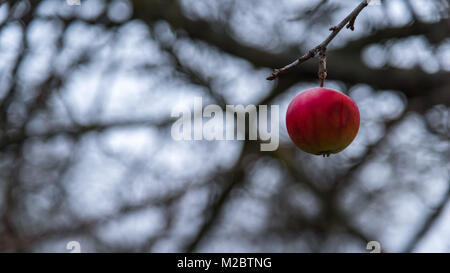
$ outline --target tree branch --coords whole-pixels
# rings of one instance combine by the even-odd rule
[[[212,181],[219,177],[223,178],[223,184],[217,196],[206,208],[204,219],[200,227],[186,244],[183,248],[183,252],[195,252],[204,238],[213,228],[216,223],[222,215],[227,203],[230,199],[231,194],[236,187],[244,181],[245,177],[245,172],[242,166],[243,160],[248,151],[249,144],[246,144],[243,148],[235,165],[225,172],[219,172],[214,175],[211,180]]]
[[[406,245],[402,252],[407,253],[412,252],[420,242],[425,236],[434,224],[439,218],[442,214],[446,206],[450,199],[450,183],[444,196],[440,202],[430,214],[426,217],[421,226]]]
[[[316,56],[316,54],[320,52],[325,51],[328,45],[337,35],[341,31],[343,27],[347,25],[347,27],[354,31],[354,23],[356,18],[359,14],[368,4],[371,0],[364,0],[345,18],[336,26],[330,28],[331,34],[320,44],[310,50],[304,55],[300,57],[293,62],[279,69],[275,69],[271,75],[266,80],[273,80],[277,78],[281,75],[286,73],[290,71],[304,62]]]

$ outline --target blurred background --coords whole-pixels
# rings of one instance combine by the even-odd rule
[[[357,18],[354,32],[344,28],[328,47],[328,76],[324,87],[336,89],[352,97],[360,109],[361,126],[358,136],[345,151],[327,158],[306,154],[295,147],[287,135],[284,120],[288,103],[298,92],[318,85],[318,59],[312,59],[274,82],[265,79],[273,69],[286,65],[326,38],[330,27],[338,23],[359,4],[360,0],[182,0],[80,0],[81,5],[68,5],[77,1],[53,0],[0,1],[0,252],[70,252],[66,248],[68,241],[79,241],[82,252],[366,252],[367,241],[378,241],[385,252],[450,252],[450,119],[450,25],[448,0],[388,0],[366,7]],[[192,107],[194,97],[203,97],[203,104],[280,105],[280,148],[272,152],[260,152],[260,141],[173,141],[170,132],[174,120],[169,113],[179,105]]]

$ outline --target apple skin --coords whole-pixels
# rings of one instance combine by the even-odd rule
[[[353,140],[356,136],[358,132],[360,124],[360,117],[358,108],[351,98],[337,91],[320,87],[304,90],[294,98],[290,103],[287,110],[286,119],[287,130],[290,137],[297,147],[306,152],[317,155],[329,156],[332,153],[337,153],[345,149]]]

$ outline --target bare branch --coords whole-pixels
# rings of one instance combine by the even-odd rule
[[[364,0],[345,18],[336,26],[329,28],[332,32],[323,42],[309,51],[304,55],[300,57],[293,62],[279,69],[275,69],[271,75],[266,80],[273,80],[277,78],[281,75],[288,72],[296,67],[302,63],[316,56],[316,54],[326,49],[328,45],[337,35],[341,31],[343,27],[347,25],[347,28],[354,29],[354,23],[356,18],[359,14],[368,4],[370,0]]]

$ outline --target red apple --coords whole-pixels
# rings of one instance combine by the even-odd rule
[[[288,107],[286,117],[286,124],[289,136],[296,145],[302,150],[308,153],[319,155],[328,156],[332,153],[337,153],[345,149],[353,140],[356,136],[360,125],[360,119],[358,107],[353,100],[344,94],[333,90],[320,87],[309,89],[297,95],[291,102]]]

